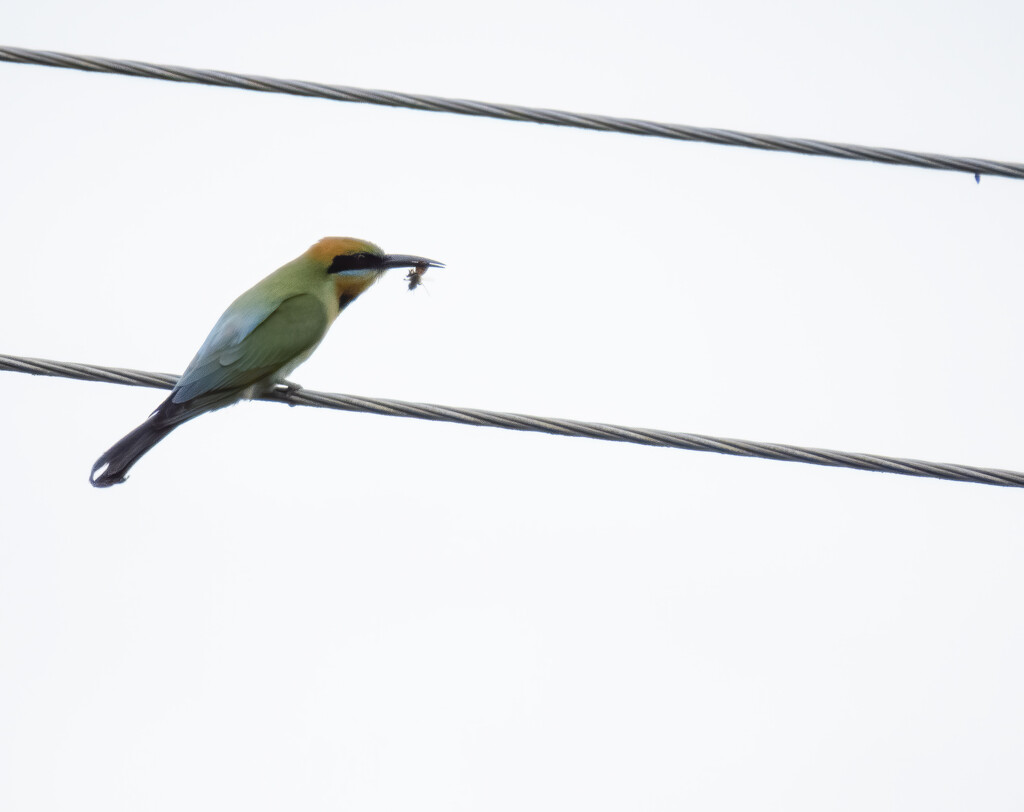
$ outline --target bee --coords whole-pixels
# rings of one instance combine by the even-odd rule
[[[425,264],[419,264],[409,271],[405,278],[408,282],[408,288],[410,291],[415,290],[418,286],[422,284],[422,277],[426,272],[429,266]]]

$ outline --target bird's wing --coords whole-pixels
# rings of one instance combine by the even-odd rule
[[[319,342],[327,329],[327,314],[321,301],[312,294],[301,294],[286,299],[264,314],[237,316],[228,311],[219,321],[177,384],[170,398],[176,403],[182,403],[210,393],[242,390],[268,377]]]

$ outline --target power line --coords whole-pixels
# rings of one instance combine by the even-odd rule
[[[909,166],[924,168],[1024,179],[1024,164],[778,136],[607,116],[361,88],[184,67],[0,46],[0,61],[48,66],[276,93],[493,118],[681,140]]]
[[[390,416],[410,417],[429,420],[631,443],[846,468],[1008,487],[1024,487],[1024,472],[916,460],[690,434],[556,418],[546,418],[519,414],[320,392],[303,389],[288,393],[280,388],[259,399],[268,401]],[[0,370],[162,389],[172,389],[179,376],[167,374],[5,355],[0,354]]]

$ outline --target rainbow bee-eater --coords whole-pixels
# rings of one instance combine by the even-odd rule
[[[237,298],[221,316],[171,392],[146,421],[107,450],[93,466],[90,481],[94,486],[105,487],[121,483],[137,460],[177,426],[204,413],[247,398],[258,397],[285,381],[286,376],[311,356],[340,312],[390,269],[444,267],[442,263],[416,256],[385,254],[376,244],[352,238],[325,237],[296,259],[285,264]]]

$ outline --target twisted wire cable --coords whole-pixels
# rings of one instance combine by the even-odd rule
[[[280,387],[259,399],[267,401],[332,409],[544,433],[759,458],[1009,487],[1024,487],[1024,472],[960,465],[742,440],[590,422],[403,401]],[[179,376],[135,370],[5,355],[0,354],[0,370],[162,389],[172,389]]]
[[[209,70],[12,47],[0,45],[0,61],[56,67],[292,95],[501,119],[724,145],[942,170],[1024,179],[1024,164],[778,136],[591,114],[361,88]]]

